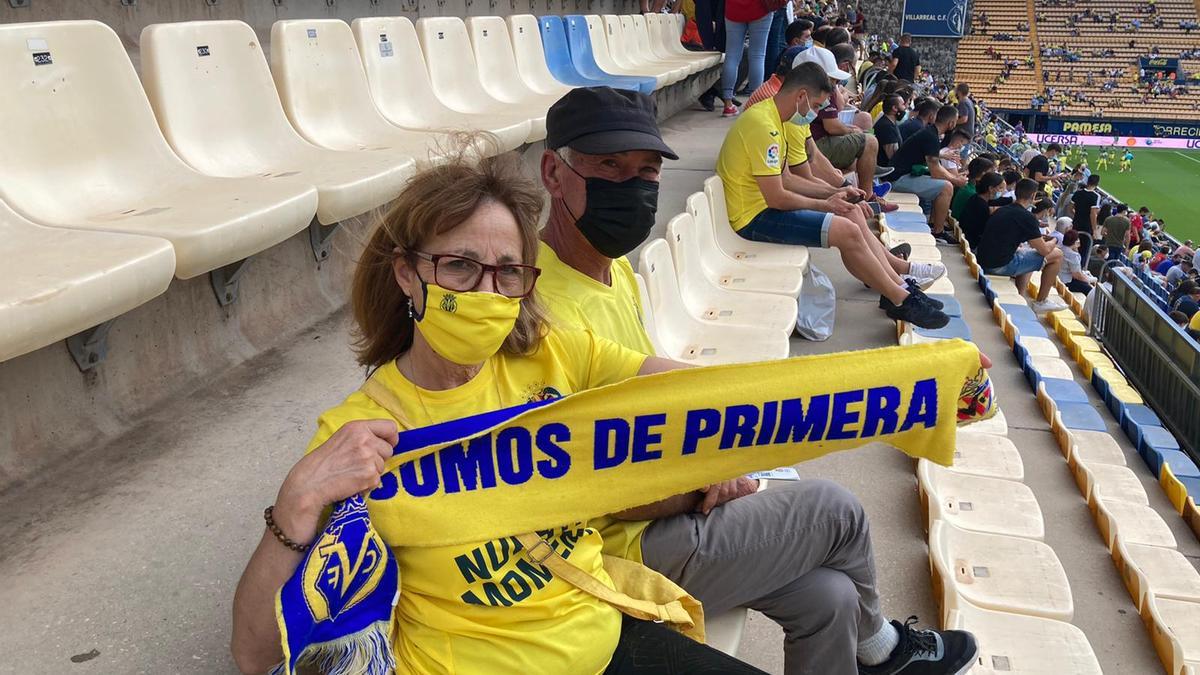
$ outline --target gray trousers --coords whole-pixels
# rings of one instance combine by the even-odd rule
[[[812,673],[857,675],[856,650],[859,640],[873,635],[883,627],[867,516],[856,496],[840,486],[826,480],[803,480],[794,482],[775,482],[765,491],[734,500],[713,510],[710,515],[688,514],[657,520],[643,532],[642,551],[645,564],[670,578],[702,602],[707,616],[744,606],[762,612],[784,628],[786,674]]]

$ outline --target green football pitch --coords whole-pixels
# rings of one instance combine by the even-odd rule
[[[1164,220],[1167,231],[1181,241],[1187,239],[1200,240],[1200,208],[1196,207],[1200,199],[1200,151],[1163,149],[1135,149],[1132,172],[1120,173],[1118,159],[1110,160],[1108,170],[1100,171],[1101,177],[1100,188],[1126,203],[1132,210],[1145,206]],[[1089,148],[1088,166],[1097,173],[1098,148]]]

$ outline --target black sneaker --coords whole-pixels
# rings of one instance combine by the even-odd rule
[[[699,97],[698,102],[703,109],[708,112],[715,112],[715,96],[712,94],[707,92]]]
[[[900,306],[892,305],[886,309],[887,316],[894,320],[905,321],[921,328],[930,329],[939,329],[949,324],[949,317],[940,310],[936,309],[919,295],[911,293]]]
[[[890,254],[907,261],[908,258],[912,251],[912,246],[906,242],[898,245],[890,249]]]
[[[899,643],[885,662],[875,666],[858,665],[859,675],[961,675],[968,672],[977,662],[979,650],[976,639],[970,632],[957,630],[921,630],[912,627],[916,620],[915,616],[909,618],[903,625],[894,620],[890,623],[899,631]]]
[[[943,230],[942,232],[931,235],[940,243],[954,246],[958,246],[958,239],[948,230]]]
[[[919,288],[914,286],[910,281],[906,280],[907,285],[910,295],[916,298],[919,302],[939,311],[944,308],[944,303],[925,295]],[[889,299],[881,294],[878,305],[879,309],[887,311],[897,306]]]
[[[926,302],[936,309],[941,311],[944,307],[944,303],[925,294],[923,290],[919,286],[913,278],[905,278],[906,287],[909,292],[918,296],[922,301]]]

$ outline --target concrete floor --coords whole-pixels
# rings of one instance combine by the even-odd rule
[[[1,502],[0,539],[9,542],[0,552],[0,608],[0,653],[6,655],[0,673],[234,673],[228,650],[230,602],[238,576],[261,532],[261,512],[312,434],[315,416],[358,386],[363,375],[348,351],[348,318],[341,313],[207,385],[196,394],[167,403],[126,436],[90,452]],[[976,341],[997,362],[992,374],[1010,429],[1025,462],[1026,482],[1038,496],[1046,521],[1046,542],[1056,550],[1072,582],[1076,624],[1087,634],[1106,673],[1159,673],[1162,668],[1031,395],[955,248],[942,250]],[[800,465],[802,474],[836,480],[858,494],[871,517],[883,607],[889,617],[920,616],[923,624],[937,623],[911,460],[886,447],[871,446]],[[664,125],[667,140],[685,159],[667,164],[655,237],[709,174],[728,121],[715,114],[683,112]],[[836,335],[826,343],[793,340],[793,355],[894,345],[894,326],[875,308],[876,297],[847,275],[832,251],[813,251],[812,260],[833,278],[838,294]],[[770,673],[782,673],[781,632],[769,619],[752,613],[739,656]],[[1144,480],[1153,505],[1175,531],[1182,551],[1196,562],[1200,547],[1126,443],[1130,466]]]

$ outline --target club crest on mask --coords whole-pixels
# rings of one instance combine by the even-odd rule
[[[444,311],[450,313],[455,313],[457,310],[457,297],[453,294],[446,293],[442,298],[440,304],[440,308]]]

